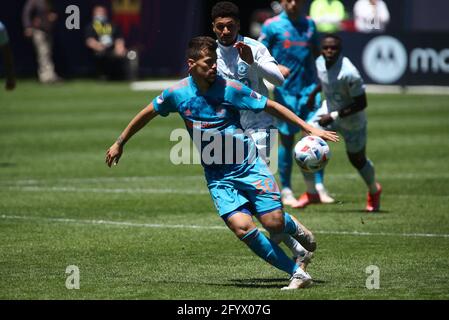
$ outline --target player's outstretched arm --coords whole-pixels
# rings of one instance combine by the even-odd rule
[[[282,120],[289,122],[302,128],[307,135],[314,135],[322,138],[326,140],[334,142],[338,142],[339,138],[336,132],[331,131],[327,131],[315,128],[308,124],[300,118],[290,110],[284,106],[272,100],[268,99],[265,109],[266,112]]]
[[[153,102],[137,114],[131,121],[113,145],[107,150],[105,162],[110,168],[112,164],[117,164],[123,152],[123,148],[126,142],[136,133],[141,129],[158,114],[154,109]]]

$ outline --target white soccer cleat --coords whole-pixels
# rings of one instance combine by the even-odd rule
[[[305,288],[311,285],[312,283],[312,278],[308,273],[304,271],[300,268],[298,268],[291,278],[290,280],[290,284],[287,286],[280,289],[283,290],[293,290],[298,289]]]
[[[330,196],[327,190],[323,187],[316,187],[317,190],[320,198],[321,203],[329,204],[334,203],[335,203],[335,199]]]
[[[289,188],[283,188],[281,192],[281,196],[282,204],[285,206],[291,206],[296,205],[297,201],[291,189]]]

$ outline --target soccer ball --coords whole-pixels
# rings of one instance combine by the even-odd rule
[[[324,168],[327,164],[330,158],[331,154],[329,146],[322,138],[315,136],[306,136],[299,141],[296,145],[294,149],[294,155],[296,162],[301,169],[305,172],[312,173],[316,172]]]

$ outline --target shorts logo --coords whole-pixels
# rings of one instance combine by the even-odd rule
[[[164,101],[164,99],[163,94],[162,94],[158,96],[156,100],[158,104],[162,104]]]
[[[258,100],[261,100],[262,96],[258,93],[254,91],[253,90],[250,94],[251,97]]]

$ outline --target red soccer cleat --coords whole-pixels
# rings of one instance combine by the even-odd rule
[[[292,208],[303,208],[310,204],[317,203],[321,203],[319,194],[313,194],[306,192],[299,197],[297,203],[293,205],[292,204]]]
[[[367,198],[366,212],[378,212],[380,208],[380,196],[382,192],[382,188],[380,184],[378,183],[376,183],[378,190],[376,193],[372,194],[368,193]]]

